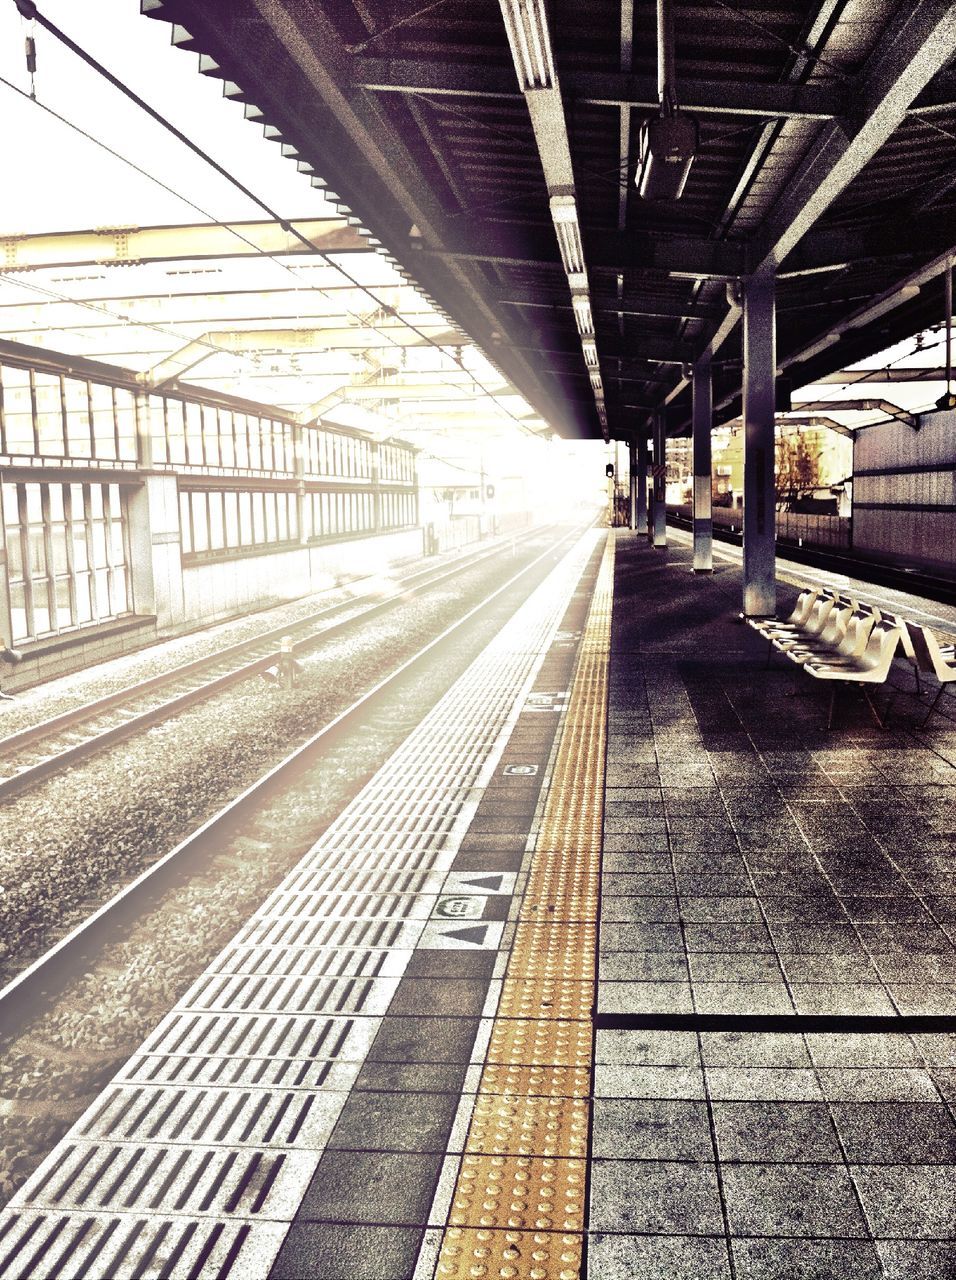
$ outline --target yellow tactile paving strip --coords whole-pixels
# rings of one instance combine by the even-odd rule
[[[607,690],[615,542],[609,538],[590,607],[553,774],[483,1070],[435,1275],[444,1280],[577,1280],[581,1269],[585,1216],[586,1158],[590,1105],[592,1037],[599,881],[603,815]]]

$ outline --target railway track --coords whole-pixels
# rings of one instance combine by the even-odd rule
[[[105,696],[0,739],[0,803],[132,735],[141,732],[245,680],[262,674],[275,663],[279,643],[286,637],[292,637],[292,654],[300,657],[395,607],[398,603],[442,585],[502,551],[502,544],[457,558],[452,565],[415,571],[398,581],[392,594],[362,604],[361,598],[348,599],[295,622],[278,627]]]
[[[911,594],[918,594],[928,599],[945,604],[956,604],[956,583],[920,570],[910,570],[859,558],[846,552],[787,542],[777,542],[777,552],[780,557],[802,564]],[[715,526],[712,531],[714,541],[741,548],[743,539],[742,533]],[[668,511],[667,521],[670,526],[685,532],[692,532],[693,524],[687,517]]]
[[[167,889],[183,881],[223,847],[228,839],[254,819],[257,808],[271,802],[279,791],[294,785],[296,777],[314,766],[337,735],[350,728],[408,673],[429,659],[438,647],[453,641],[474,619],[550,557],[561,553],[565,545],[582,534],[577,528],[549,546],[355,700],[298,747],[100,907],[0,991],[0,1040],[9,1041],[50,1004],[62,988],[88,969],[93,957],[120,937],[141,915],[155,907]]]

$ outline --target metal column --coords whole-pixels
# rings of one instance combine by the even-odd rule
[[[775,277],[762,274],[745,281],[743,291],[743,409],[745,444],[743,532],[743,611],[746,616],[768,616],[774,614],[776,606],[775,575],[775,486],[774,482],[776,345],[775,340]]]
[[[709,573],[713,571],[712,547],[712,450],[711,441],[712,419],[712,369],[710,358],[698,360],[693,369],[692,395],[693,501],[693,571],[697,573]]]
[[[663,410],[656,410],[653,419],[653,440],[654,462],[653,491],[653,546],[658,547],[667,547],[666,520],[666,418]]]
[[[637,461],[637,445],[635,440],[630,440],[629,445],[629,527],[632,532],[637,530],[637,496],[638,492]]]
[[[647,496],[648,450],[648,438],[643,428],[637,437],[637,490],[636,533],[647,535],[648,529]]]

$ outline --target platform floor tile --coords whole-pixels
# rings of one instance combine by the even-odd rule
[[[518,747],[537,740],[529,724],[556,726],[565,710],[556,680],[574,652],[549,662],[549,651],[603,535],[595,531],[580,539],[353,801],[161,1023],[0,1216],[3,1274],[38,1280],[75,1274],[95,1279],[267,1276],[269,1272],[306,1275],[305,1264],[335,1268],[348,1256],[350,1280],[370,1272],[354,1269],[357,1241],[384,1276],[413,1265],[445,1157],[448,1133],[483,1024],[481,1018],[517,880],[464,884],[456,860],[477,817],[475,838],[497,831],[483,792],[494,782],[512,734]],[[480,964],[468,956],[455,977],[433,949],[415,952],[425,930],[447,926],[473,933],[458,942],[484,950]],[[497,823],[518,834],[535,810],[526,793]],[[412,1072],[416,1095],[394,1123],[396,1074]],[[535,681],[546,668],[548,719]],[[351,1232],[347,1255],[335,1251],[345,1223]]]

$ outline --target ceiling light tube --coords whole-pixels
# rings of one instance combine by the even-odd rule
[[[589,368],[598,368],[598,358],[596,345],[593,339],[587,338],[582,341],[582,350],[585,361]]]
[[[519,82],[523,91],[554,88],[556,78],[551,43],[543,0],[500,0],[503,18]]]
[[[572,308],[579,333],[583,336],[593,335],[594,331],[593,315],[590,298],[587,294],[574,294],[572,298]]]
[[[846,322],[846,328],[853,329],[862,327],[894,310],[899,306],[917,296],[920,292],[920,285],[911,284],[901,287],[888,297],[861,312],[860,314],[852,317]]]
[[[812,358],[841,340],[841,335],[832,331],[812,345],[796,353],[781,363],[780,367],[785,368],[793,364]]]
[[[565,223],[578,223],[578,215],[575,196],[571,194],[550,196],[549,205],[554,225]]]
[[[579,278],[583,276],[585,271],[583,248],[578,223],[557,222],[555,228],[559,249],[563,266],[568,276]]]
[[[596,370],[592,370],[590,373],[590,381],[592,388],[595,392],[603,392],[603,384],[600,372]]]

